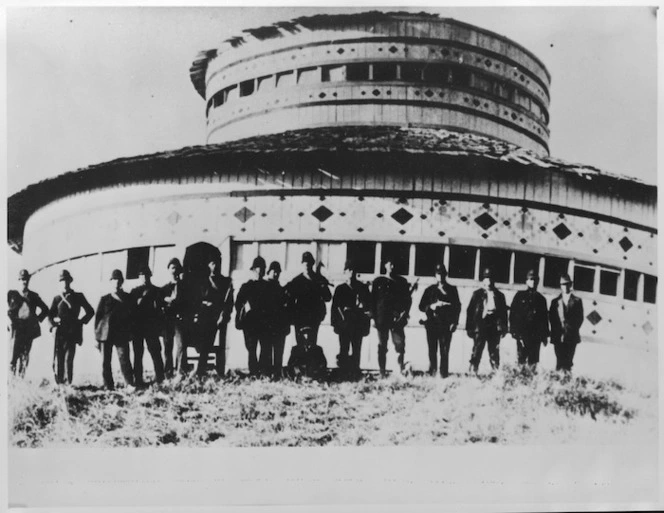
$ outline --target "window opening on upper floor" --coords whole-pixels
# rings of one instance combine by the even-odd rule
[[[594,285],[596,269],[596,265],[584,263],[575,262],[574,267],[574,288],[579,291],[592,292],[594,291]]]
[[[247,80],[240,83],[239,88],[239,96],[242,97],[248,96],[254,93],[255,87],[255,82],[252,78],[252,80]]]
[[[480,270],[486,268],[490,268],[493,273],[494,281],[498,283],[509,283],[511,251],[497,248],[482,248],[480,251]]]
[[[372,80],[377,81],[393,81],[397,79],[397,63],[373,63],[373,73]]]
[[[424,65],[416,63],[402,63],[400,66],[400,79],[404,81],[411,82],[422,82],[423,78],[424,69]]]
[[[346,79],[349,81],[369,81],[369,63],[355,63],[353,64],[348,64],[346,67]]]
[[[530,270],[534,270],[539,273],[539,268],[541,257],[537,254],[522,252],[515,252],[514,277],[514,283],[520,284],[524,284],[526,281],[527,274]]]
[[[647,303],[656,303],[657,277],[650,275],[644,274],[643,291],[643,301]]]
[[[322,71],[321,78],[322,82],[335,82],[346,81],[346,65],[333,65],[331,66],[323,66]]]
[[[376,243],[368,241],[351,241],[347,243],[347,254],[346,258],[353,261],[355,263],[358,273],[364,273],[369,274],[374,273],[375,256],[376,248]]]
[[[407,275],[409,268],[410,244],[397,242],[386,242],[382,244],[381,263],[381,272],[384,272],[384,263],[388,258],[393,262],[395,273],[402,275]]]
[[[137,247],[128,249],[127,256],[127,261],[125,279],[137,279],[139,275],[139,271],[144,267],[148,267],[149,263],[150,247]]]
[[[560,288],[560,278],[562,274],[568,273],[569,259],[551,256],[545,256],[545,267],[543,281],[543,286],[547,287],[556,288]]]
[[[625,270],[624,277],[624,283],[623,298],[627,300],[636,301],[638,293],[638,285],[639,281],[640,273],[630,270]]]
[[[415,263],[415,276],[434,276],[436,265],[443,263],[444,251],[445,247],[441,244],[427,243],[416,244]]]
[[[473,279],[475,276],[475,264],[477,251],[475,247],[467,246],[450,246],[449,251],[449,267],[448,271],[450,278],[454,278]]]
[[[618,284],[620,276],[620,270],[608,268],[600,267],[600,294],[612,296],[616,296],[618,291]]]

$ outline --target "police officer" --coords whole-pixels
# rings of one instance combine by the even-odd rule
[[[163,311],[162,298],[160,289],[151,283],[151,270],[146,266],[140,269],[138,274],[141,284],[130,291],[130,295],[133,305],[133,317],[134,382],[137,387],[143,386],[143,358],[145,343],[147,347],[153,362],[156,382],[161,382],[164,378],[164,367],[161,352],[159,336],[163,328]]]
[[[55,329],[54,358],[54,370],[56,383],[61,384],[66,382],[71,384],[73,379],[73,367],[76,345],[82,345],[82,326],[88,323],[96,313],[82,293],[73,291],[70,283],[74,280],[68,270],[62,270],[59,276],[59,281],[62,285],[62,292],[54,297],[49,310],[49,320],[51,324],[51,330]],[[81,310],[85,314],[80,318]]]
[[[13,350],[11,362],[11,369],[14,374],[24,377],[29,362],[29,358],[33,340],[41,335],[40,323],[48,316],[48,307],[37,293],[29,289],[30,273],[24,269],[19,272],[18,278],[20,285],[20,291],[13,290],[9,292],[8,311],[10,326],[10,334],[13,345]]]
[[[372,283],[372,315],[378,334],[379,343],[378,350],[378,358],[381,375],[386,375],[386,359],[388,338],[390,334],[396,351],[398,355],[398,362],[402,372],[404,368],[405,346],[405,333],[404,329],[408,321],[410,308],[412,303],[411,290],[406,279],[396,273],[394,262],[391,258],[386,258],[383,263],[385,275],[377,277]]]
[[[183,268],[178,258],[172,258],[167,265],[171,280],[161,288],[161,293],[164,316],[164,352],[165,374],[170,377],[175,370],[180,374],[184,373],[186,368],[186,347],[187,323],[191,307],[190,296],[183,281]],[[175,361],[173,355],[175,348]]]
[[[243,284],[238,293],[236,304],[236,328],[244,331],[245,346],[248,352],[248,366],[250,375],[258,375],[260,370],[257,352],[259,341],[265,331],[265,310],[264,312],[266,283],[264,279],[266,263],[264,259],[258,255],[253,261],[251,267],[253,278]]]
[[[535,367],[539,361],[540,343],[546,345],[549,334],[549,325],[547,305],[546,300],[543,295],[536,291],[540,278],[535,270],[529,270],[526,277],[526,290],[518,291],[515,295],[511,304],[509,322],[512,336],[516,341],[518,362],[520,366],[526,364]]]
[[[368,286],[357,279],[356,265],[351,260],[347,260],[344,267],[345,282],[336,287],[332,301],[331,322],[335,332],[339,335],[340,350],[337,360],[338,367],[343,371],[348,371],[356,375],[360,373],[360,360],[362,339],[370,332],[371,298]],[[349,349],[353,350],[349,358]]]
[[[499,340],[507,334],[507,309],[504,295],[495,286],[491,269],[486,268],[482,273],[482,287],[476,290],[473,294],[467,309],[466,328],[468,336],[473,338],[474,342],[470,363],[471,370],[477,373],[484,348],[487,344],[492,370],[498,369],[500,361],[499,350]]]
[[[287,300],[284,287],[280,285],[279,280],[281,269],[279,262],[274,261],[269,264],[266,276],[264,291],[265,329],[260,341],[261,349],[259,363],[262,373],[271,373],[276,380],[282,376],[283,366],[283,356],[286,336],[290,333],[290,323],[287,313]]]
[[[114,383],[111,360],[114,346],[116,349],[122,374],[127,385],[133,388],[134,382],[134,377],[129,355],[129,343],[131,339],[131,321],[133,317],[133,301],[129,294],[122,289],[124,278],[120,270],[114,269],[110,277],[112,292],[101,297],[95,316],[95,334],[97,341],[97,349],[103,354],[102,369],[102,374],[105,387],[110,390],[114,390]]]
[[[435,376],[437,369],[437,355],[440,348],[440,375],[446,378],[449,374],[449,352],[452,334],[456,330],[461,308],[457,288],[446,281],[447,271],[443,264],[438,264],[435,269],[436,284],[431,285],[425,289],[418,308],[426,314],[425,326],[429,353],[429,373]]]
[[[197,375],[202,376],[206,375],[208,355],[213,348],[218,331],[219,335],[219,345],[216,357],[216,370],[219,376],[225,376],[226,336],[228,323],[230,319],[233,307],[233,290],[231,278],[221,275],[220,270],[221,261],[213,257],[208,262],[209,276],[200,286],[200,293],[197,301],[198,305],[194,318],[196,335],[199,339],[199,360],[197,368]]]
[[[550,306],[549,315],[551,330],[551,339],[557,359],[556,370],[571,371],[576,348],[581,340],[579,330],[584,321],[584,312],[582,299],[572,293],[572,281],[568,274],[563,274],[560,279],[561,294],[553,300]]]

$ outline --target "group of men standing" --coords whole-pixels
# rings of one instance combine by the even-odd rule
[[[235,307],[235,327],[243,332],[250,374],[281,378],[285,340],[293,325],[296,342],[287,365],[290,370],[315,376],[327,369],[327,361],[317,342],[319,328],[327,313],[326,303],[331,302],[331,324],[340,341],[336,365],[348,375],[359,375],[362,340],[369,334],[372,320],[378,335],[378,362],[381,373],[385,375],[388,341],[391,336],[401,371],[405,368],[405,331],[417,282],[412,286],[395,271],[395,262],[388,257],[383,263],[386,274],[377,277],[370,286],[360,281],[353,261],[344,263],[344,281],[331,292],[331,286],[309,251],[302,254],[302,272],[283,287],[280,283],[281,265],[275,261],[268,266],[262,256],[254,259],[251,266],[252,278],[242,285],[235,299],[231,279],[220,274],[220,259],[209,259],[206,278],[186,278],[180,261],[174,257],[168,264],[170,282],[160,288],[152,284],[150,268],[139,269],[140,285],[127,292],[123,290],[124,276],[119,269],[110,273],[111,291],[102,297],[95,312],[83,294],[71,289],[72,275],[65,269],[59,275],[62,291],[54,297],[50,308],[29,288],[30,274],[24,269],[20,273],[21,290],[8,292],[9,316],[13,343],[12,372],[24,375],[33,339],[40,335],[39,323],[47,317],[55,333],[54,368],[56,383],[72,383],[75,348],[82,343],[82,327],[94,317],[97,348],[102,354],[102,375],[106,388],[114,389],[111,361],[114,347],[123,377],[129,386],[144,386],[143,357],[146,346],[154,365],[155,381],[189,372],[186,347],[194,346],[199,352],[196,374],[205,375],[217,335],[216,372],[225,375],[226,331]],[[545,298],[537,290],[539,279],[535,270],[527,273],[526,289],[516,293],[508,312],[505,295],[496,288],[490,268],[482,271],[482,286],[473,293],[466,311],[466,333],[474,340],[469,369],[477,372],[485,345],[492,369],[500,367],[499,340],[510,332],[517,343],[518,363],[537,366],[541,346],[550,339],[555,348],[558,370],[571,370],[576,345],[580,342],[579,329],[583,321],[583,301],[571,292],[572,282],[567,274],[560,276],[561,293],[548,308]],[[441,263],[435,267],[436,282],[424,290],[418,309],[423,312],[431,374],[449,375],[449,352],[452,335],[457,329],[461,308],[457,287],[447,282],[447,269]],[[133,348],[133,365],[130,356],[130,344]]]

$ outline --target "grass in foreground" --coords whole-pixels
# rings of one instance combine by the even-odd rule
[[[479,377],[454,375],[445,380],[426,376],[406,377],[396,375],[383,379],[367,375],[358,382],[329,383],[255,380],[232,376],[223,380],[214,379],[169,382],[138,392],[107,391],[94,387],[60,388],[44,381],[40,386],[13,379],[9,388],[10,441],[14,447],[57,447],[75,444],[94,447],[122,446],[129,447],[176,445],[188,447],[207,446],[441,445],[479,443],[517,444],[542,443],[649,443],[657,440],[657,397],[626,389],[615,381],[602,381],[544,371],[533,373],[527,369],[507,367],[492,375]]]

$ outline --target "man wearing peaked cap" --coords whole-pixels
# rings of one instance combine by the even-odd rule
[[[73,367],[76,349],[76,345],[81,345],[83,340],[82,335],[82,326],[91,320],[95,312],[83,294],[72,290],[71,285],[73,278],[67,269],[60,271],[59,280],[62,285],[62,292],[55,296],[49,310],[49,318],[51,325],[51,330],[55,329],[54,358],[54,370],[56,383],[72,383],[73,377]],[[83,310],[84,317],[79,316]]]
[[[551,342],[554,347],[557,360],[556,370],[571,371],[577,344],[581,342],[580,333],[580,328],[584,321],[584,312],[582,300],[572,292],[573,282],[568,274],[563,274],[560,279],[561,294],[552,301],[549,311],[549,317],[551,329]]]
[[[172,377],[175,370],[181,371],[183,360],[186,356],[185,346],[186,328],[190,311],[192,307],[189,289],[183,281],[182,265],[179,259],[173,258],[168,262],[167,267],[170,277],[169,283],[162,286],[160,290],[163,313],[164,328],[163,333],[164,359],[164,370],[165,376]]]
[[[500,339],[507,334],[507,309],[504,295],[495,287],[492,269],[486,268],[481,272],[482,287],[476,290],[472,296],[466,312],[466,330],[469,337],[473,338],[474,342],[470,363],[470,369],[477,373],[485,344],[488,348],[490,362],[492,369],[496,370],[499,366],[500,361],[499,348]]]
[[[263,338],[267,351],[265,355],[261,348],[259,364],[263,372],[270,372],[275,379],[281,378],[283,371],[283,356],[286,336],[290,333],[290,323],[287,312],[287,300],[284,287],[279,282],[280,275],[282,270],[279,262],[274,261],[269,264],[266,276],[264,293],[265,317],[265,332]]]
[[[537,272],[533,269],[526,274],[526,290],[518,291],[514,297],[510,309],[510,331],[516,342],[518,363],[522,365],[527,364],[534,368],[539,361],[540,343],[546,345],[549,332],[549,323],[546,299],[537,290],[539,279]]]
[[[33,340],[41,335],[40,322],[44,320],[48,314],[48,307],[37,293],[29,289],[29,284],[31,276],[27,270],[23,269],[19,273],[18,279],[20,284],[20,290],[9,291],[8,304],[8,312],[10,324],[10,335],[13,347],[11,363],[11,371],[23,378],[27,369]]]
[[[251,375],[258,375],[261,370],[259,366],[259,359],[257,352],[259,341],[261,344],[261,356],[265,350],[264,362],[267,358],[267,342],[261,342],[265,335],[266,310],[265,297],[266,282],[263,280],[266,264],[262,257],[258,256],[253,261],[251,265],[252,278],[243,284],[238,292],[236,304],[236,328],[243,331],[246,348],[248,352],[248,368]]]

